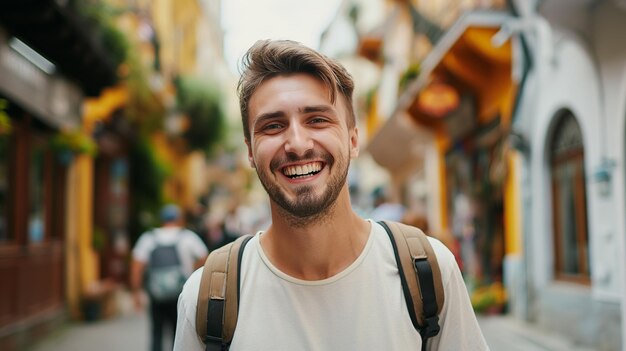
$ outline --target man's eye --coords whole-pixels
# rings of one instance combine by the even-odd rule
[[[282,125],[281,125],[277,123],[271,123],[273,124],[268,124],[263,127],[262,129],[268,131],[273,130],[277,130],[282,128]]]
[[[326,122],[326,118],[320,117],[315,117],[310,120],[310,123],[316,124],[317,123],[322,123]]]

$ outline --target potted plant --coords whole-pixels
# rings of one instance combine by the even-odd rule
[[[492,314],[498,314],[502,312],[507,299],[506,291],[500,282],[496,282],[489,285],[482,286],[475,289],[471,295],[471,302],[474,309],[477,313]]]

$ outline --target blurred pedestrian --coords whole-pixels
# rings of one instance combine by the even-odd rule
[[[144,304],[142,288],[146,291],[150,301],[149,309],[151,324],[151,350],[156,351],[162,350],[164,329],[169,328],[174,331],[176,327],[176,316],[177,300],[184,283],[191,273],[203,263],[208,253],[207,248],[198,235],[182,226],[182,213],[180,208],[173,204],[168,204],[160,211],[161,226],[143,233],[138,240],[132,252],[131,274],[130,281],[136,310],[143,310]]]
[[[249,161],[269,196],[272,222],[269,227],[251,238],[239,258],[239,308],[236,326],[224,324],[224,328],[235,328],[232,341],[225,345],[209,343],[205,346],[196,332],[196,316],[203,319],[207,311],[196,311],[202,271],[198,270],[188,280],[179,300],[179,316],[174,351],[198,351],[207,349],[254,350],[419,350],[422,346],[431,350],[465,350],[480,351],[488,349],[479,327],[460,273],[449,250],[435,238],[427,238],[436,256],[446,298],[438,317],[440,332],[425,343],[413,324],[404,298],[400,272],[395,262],[393,244],[382,225],[357,215],[351,205],[347,177],[351,159],[359,155],[359,141],[352,102],[353,80],[340,64],[296,42],[266,40],[255,43],[244,58],[244,68],[239,84],[240,106]],[[219,309],[219,300],[212,306]]]
[[[406,208],[402,204],[391,201],[391,197],[388,193],[389,190],[382,187],[378,187],[372,192],[374,208],[369,216],[373,220],[379,220],[402,221],[406,211]]]
[[[208,211],[207,207],[201,202],[196,202],[191,208],[186,211],[185,216],[185,226],[190,230],[197,234],[205,243],[208,247],[208,243],[205,241],[208,234],[208,227],[207,223]]]

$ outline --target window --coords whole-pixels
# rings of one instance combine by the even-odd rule
[[[46,224],[46,203],[47,197],[45,193],[46,187],[46,171],[46,151],[44,141],[38,138],[33,138],[34,140],[30,154],[29,181],[29,207],[27,227],[28,241],[31,243],[39,243],[45,240]]]
[[[49,158],[52,165],[50,175],[51,182],[50,180],[51,189],[49,190],[51,198],[51,205],[49,211],[50,239],[55,240],[63,240],[66,226],[65,216],[66,202],[66,194],[67,188],[66,184],[67,170],[66,166],[58,156],[50,153]]]
[[[571,112],[565,111],[559,116],[550,149],[550,156],[553,204],[555,276],[558,280],[574,281],[586,284],[590,284],[590,276],[586,202],[586,186],[584,168],[584,149],[579,125]]]

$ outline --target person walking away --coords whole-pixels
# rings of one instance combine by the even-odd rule
[[[170,327],[173,333],[176,327],[176,316],[177,300],[185,281],[196,268],[200,266],[207,256],[208,251],[205,245],[196,233],[182,227],[182,210],[176,205],[170,204],[163,207],[160,213],[161,226],[146,232],[140,236],[132,252],[131,275],[130,280],[135,308],[139,311],[143,310],[144,304],[142,289],[146,291],[149,299],[149,305],[151,337],[151,350],[156,351],[163,350],[164,329]]]
[[[254,235],[233,262],[239,264],[238,289],[227,288],[226,294],[239,291],[239,301],[214,299],[207,310],[197,309],[202,272],[198,270],[189,278],[179,299],[175,351],[226,350],[377,350],[395,351],[418,350],[461,350],[482,351],[488,349],[471,306],[468,294],[452,253],[437,239],[424,237],[435,255],[445,298],[437,317],[440,331],[425,342],[413,323],[401,282],[402,277],[394,256],[394,243],[382,224],[360,217],[351,206],[347,177],[351,159],[359,156],[358,133],[352,101],[353,79],[340,64],[297,42],[264,40],[256,42],[243,58],[243,69],[238,88],[245,141],[248,151],[248,159],[269,196],[272,222],[267,229]],[[238,318],[235,325],[225,323],[214,328],[223,315],[210,308],[227,309],[229,302],[238,303]],[[204,320],[210,330],[221,329],[219,334],[196,330],[196,323]],[[223,285],[214,286],[211,278],[208,286],[210,295],[220,294]],[[233,328],[232,340],[222,337]],[[423,263],[423,258],[415,257],[416,265]],[[220,281],[219,272],[214,271],[215,281]]]

